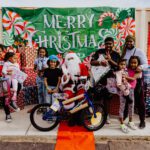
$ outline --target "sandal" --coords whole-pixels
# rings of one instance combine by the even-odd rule
[[[129,126],[132,130],[136,130],[137,128],[134,123],[135,122],[128,122],[128,128]]]
[[[128,133],[129,131],[128,127],[124,124],[121,124],[120,126],[123,133]]]

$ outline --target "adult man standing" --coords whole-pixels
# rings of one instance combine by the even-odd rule
[[[105,46],[105,48],[101,49],[100,49],[97,51],[95,53],[92,57],[91,61],[91,65],[94,66],[101,66],[108,67],[106,66],[110,65],[110,71],[109,71],[105,74],[104,74],[98,83],[102,83],[100,84],[105,85],[107,84],[107,78],[112,77],[114,76],[113,71],[115,71],[117,69],[119,58],[120,60],[120,56],[119,53],[113,50],[114,44],[114,39],[111,37],[107,37],[104,42]],[[107,88],[105,93],[106,93],[104,97],[105,98],[104,103],[105,110],[108,112],[108,107],[109,103],[108,98],[107,98],[109,94]],[[101,56],[101,54],[104,58],[106,58],[101,61],[99,59]],[[109,119],[107,119],[107,123],[110,123]],[[99,96],[98,97],[99,99]]]

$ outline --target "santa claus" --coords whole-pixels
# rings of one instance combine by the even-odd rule
[[[63,92],[69,97],[66,98],[71,98],[73,97],[84,93],[84,84],[80,82],[82,81],[80,79],[82,78],[87,79],[88,75],[88,70],[86,66],[85,66],[83,62],[82,64],[80,59],[75,52],[70,52],[66,54],[63,65],[62,66],[63,75],[62,77],[61,84],[63,88]],[[75,103],[76,102],[73,102],[69,104],[64,106],[66,109],[70,109],[70,108],[74,107]]]

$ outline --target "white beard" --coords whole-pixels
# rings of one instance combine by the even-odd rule
[[[73,60],[69,60],[67,63],[67,68],[68,72],[70,75],[72,80],[75,81],[77,80],[77,77],[74,75],[80,75],[80,69],[79,62],[76,62],[78,61],[71,59]]]

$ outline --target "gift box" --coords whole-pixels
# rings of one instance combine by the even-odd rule
[[[113,94],[113,96],[111,100],[110,101],[108,111],[110,115],[119,116],[119,111],[120,103],[119,96],[117,94]]]
[[[35,86],[36,84],[36,79],[37,73],[35,72],[34,71],[32,68],[26,68],[22,69],[23,73],[24,71],[28,76],[23,85],[26,87],[27,86]]]
[[[37,50],[35,48],[31,47],[30,47],[26,46],[28,47],[23,47],[19,48],[19,51],[21,55],[21,65],[23,69],[24,67],[27,68],[33,68],[34,66],[34,62],[37,56]]]
[[[25,105],[33,104],[37,104],[38,102],[38,95],[37,86],[26,86],[28,87],[24,87],[24,91]]]

